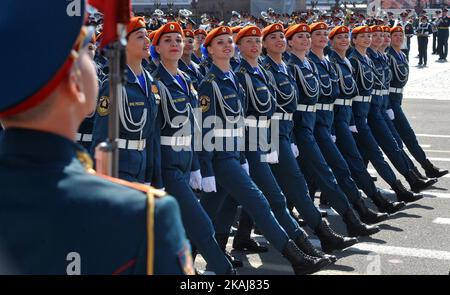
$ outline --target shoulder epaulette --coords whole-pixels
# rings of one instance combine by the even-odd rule
[[[150,194],[154,196],[159,198],[163,197],[167,195],[164,191],[160,190],[157,189],[150,186],[138,183],[131,182],[109,176],[98,174],[93,169],[88,171],[90,173],[101,178],[120,185],[140,191],[146,194]]]
[[[87,152],[81,151],[77,151],[76,156],[78,160],[84,167],[87,173],[91,174],[120,185],[138,190],[147,194],[151,194],[157,197],[162,197],[166,195],[165,192],[154,188],[150,186],[138,183],[134,183],[113,177],[105,175],[99,174],[93,169],[93,160]]]

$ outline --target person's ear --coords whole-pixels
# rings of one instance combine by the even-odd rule
[[[67,97],[75,99],[75,100],[83,102],[85,99],[85,95],[83,91],[83,87],[81,71],[77,62],[75,62],[71,70],[69,71],[68,76],[65,82],[65,89]]]

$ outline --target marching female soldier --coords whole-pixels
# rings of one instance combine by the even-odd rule
[[[277,121],[279,130],[278,143],[278,163],[271,164],[271,168],[274,176],[288,199],[294,204],[300,214],[312,230],[316,230],[324,222],[319,211],[315,206],[309,195],[308,188],[304,177],[297,163],[296,158],[299,152],[296,145],[290,141],[294,125],[293,120],[293,114],[296,110],[298,93],[295,82],[288,71],[287,65],[283,62],[282,57],[286,47],[286,41],[283,26],[279,24],[274,24],[267,27],[263,30],[263,44],[267,52],[267,55],[264,60],[264,67],[270,78],[270,83],[274,89],[276,110],[271,119],[273,121]],[[356,240],[337,235],[332,230],[329,235],[333,241],[332,243],[320,236],[321,240],[322,248],[326,253],[336,249],[341,249]],[[328,231],[329,227],[323,227]]]
[[[201,74],[200,67],[193,60],[193,55],[194,33],[190,30],[183,30],[184,36],[184,43],[183,54],[178,64],[180,70],[185,73],[189,76],[193,83],[194,88],[197,90],[199,85],[203,78],[203,75]]]
[[[250,177],[266,197],[275,216],[288,235],[302,251],[311,256],[329,258],[332,262],[336,261],[336,257],[323,254],[311,245],[306,234],[288,213],[286,206],[286,200],[268,164],[278,162],[279,150],[276,143],[269,141],[270,131],[278,138],[278,122],[270,129],[271,118],[276,108],[276,102],[270,78],[265,70],[258,63],[262,48],[261,40],[262,32],[257,26],[247,26],[240,31],[235,40],[239,48],[242,59],[240,64],[236,69],[236,74],[241,84],[244,88],[247,99],[245,124],[248,128],[248,135],[246,139],[245,155],[248,161]],[[246,236],[236,234],[235,240],[240,238],[249,239],[251,227],[247,227]]]
[[[194,113],[198,106],[198,100],[197,93],[189,76],[179,70],[178,65],[183,53],[183,32],[180,24],[171,22],[166,24],[157,31],[152,42],[155,51],[159,56],[160,64],[154,74],[159,86],[161,99],[158,124],[161,129],[161,159],[162,177],[166,190],[176,198],[180,206],[182,218],[188,237],[207,262],[209,267],[217,274],[232,274],[232,267],[215,241],[213,227],[209,218],[199,203],[189,184],[191,170],[196,171],[197,167],[191,168],[193,156],[192,141],[194,128],[198,128]]]
[[[278,183],[281,187],[287,198],[292,202],[311,229],[315,230],[319,228],[323,221],[319,212],[310,198],[305,179],[295,159],[299,152],[297,146],[291,142],[292,133],[294,125],[293,115],[297,108],[297,101],[298,91],[296,87],[295,80],[291,77],[287,67],[283,60],[283,54],[286,48],[286,38],[284,34],[283,26],[279,24],[274,24],[267,27],[263,30],[263,44],[267,51],[267,55],[264,60],[264,67],[269,75],[271,84],[274,89],[277,109],[272,117],[272,121],[276,120],[279,127],[279,134],[278,163],[271,164],[272,171]],[[321,239],[322,249],[326,252],[344,247],[354,240],[339,235],[333,232],[328,234],[334,241],[331,243],[321,235]],[[331,228],[327,227],[323,228],[327,230]]]
[[[291,264],[296,274],[312,273],[329,264],[330,260],[323,258],[314,258],[302,252],[286,233],[274,217],[266,198],[251,179],[247,172],[241,167],[239,146],[242,142],[244,134],[243,122],[246,104],[245,93],[236,76],[231,70],[230,60],[234,53],[232,34],[229,27],[218,27],[209,33],[204,43],[213,62],[210,70],[200,86],[199,93],[202,110],[203,144],[202,150],[199,155],[203,178],[202,185],[204,192],[219,192],[211,198],[203,198],[201,203],[215,202],[219,204],[223,202],[218,196],[228,195],[237,200],[251,216],[259,228],[274,247],[284,255]],[[230,227],[220,234],[228,235]],[[225,194],[220,192],[225,190]]]
[[[352,112],[352,99],[357,93],[357,88],[356,83],[352,76],[352,68],[350,62],[346,57],[346,53],[349,47],[349,29],[344,26],[336,26],[329,34],[329,38],[332,43],[332,49],[329,55],[330,60],[333,64],[336,70],[339,81],[340,94],[334,103],[334,127],[336,138],[336,144],[344,157],[351,171],[353,178],[358,185],[372,200],[381,212],[394,213],[406,205],[402,202],[392,202],[384,198],[377,189],[370,175],[360,154],[355,141],[349,128],[351,120],[353,119]]]
[[[239,49],[235,44],[235,53],[233,57],[232,57],[230,61],[231,67],[234,70],[238,67],[241,61],[240,52],[239,53]],[[236,26],[231,28],[233,35],[233,39],[236,44],[236,41],[235,41],[238,34],[243,27],[241,26]]]
[[[201,48],[205,39],[207,35],[207,33],[205,30],[201,29],[198,29],[194,31],[194,50],[192,56],[192,61],[193,61],[198,65],[201,63],[202,59],[202,55]]]
[[[92,140],[92,130],[93,128],[95,111],[86,117],[81,124],[78,130],[76,139],[78,143],[82,145],[88,152],[91,146]],[[96,45],[96,38],[94,34],[87,47],[88,52],[95,64],[99,88],[101,88],[106,77],[103,72],[100,65],[95,61]]]
[[[391,46],[388,50],[390,61],[391,70],[393,74],[389,89],[390,93],[389,95],[390,103],[393,113],[392,120],[402,140],[412,155],[421,165],[425,172],[427,177],[436,178],[441,177],[448,174],[448,170],[441,169],[434,166],[426,156],[425,153],[418,143],[416,136],[405,114],[404,113],[401,105],[403,97],[403,90],[408,80],[409,72],[408,62],[405,55],[399,50],[404,39],[403,28],[401,27],[395,27],[391,29]]]
[[[126,82],[124,86],[122,100],[118,102],[120,120],[119,127],[119,177],[133,182],[149,183],[158,188],[162,187],[160,168],[159,137],[159,132],[156,127],[158,89],[152,77],[142,66],[142,59],[149,57],[149,41],[146,30],[144,18],[133,17],[127,27],[127,37],[128,43],[126,51],[127,57],[127,69]],[[109,104],[109,84],[106,80],[100,93],[95,116],[93,131],[93,142],[90,153],[95,154],[95,147],[107,137],[108,128]]]
[[[159,64],[159,60],[157,54],[153,53],[155,52],[150,51],[150,57],[147,59],[143,59],[142,64],[145,70],[146,69],[149,73],[153,73],[155,71]],[[155,35],[156,31],[152,31],[152,32],[148,34],[148,36],[151,45],[151,43]]]
[[[337,75],[329,60],[325,58],[324,50],[328,43],[327,25],[323,23],[310,24],[311,34],[311,49],[308,55],[313,65],[319,76],[320,93],[318,98],[316,124],[314,131],[314,135],[324,157],[334,174],[338,183],[347,196],[350,202],[358,213],[362,221],[370,224],[377,223],[384,220],[389,216],[385,213],[377,213],[368,208],[365,204],[358,188],[351,175],[348,165],[342,156],[334,141],[331,131],[333,120],[333,113],[334,101],[339,94],[340,90],[337,83],[338,81]]]
[[[369,113],[372,92],[374,81],[373,64],[366,54],[367,48],[369,48],[371,41],[371,31],[369,26],[361,26],[352,29],[352,41],[355,48],[352,52],[350,59],[353,69],[353,75],[358,87],[358,96],[354,97],[352,107],[355,122],[355,126],[350,126],[357,143],[360,151],[364,158],[369,160],[380,175],[391,187],[396,193],[398,200],[406,202],[411,202],[416,201],[422,197],[421,195],[414,195],[406,190],[401,181],[397,179],[389,164],[385,161],[384,157],[367,123],[367,117]]]
[[[290,27],[287,32],[286,37],[291,48],[291,56],[289,62],[289,67],[296,81],[297,86],[299,90],[297,110],[294,114],[294,135],[301,154],[300,161],[302,165],[302,171],[311,173],[323,192],[325,192],[329,201],[333,207],[342,217],[347,226],[349,236],[370,235],[379,231],[379,228],[375,226],[369,226],[361,222],[354,212],[349,203],[346,196],[339,186],[331,170],[325,160],[317,143],[313,133],[316,122],[316,103],[319,95],[320,89],[317,73],[306,57],[306,53],[309,49],[310,45],[310,29],[308,25],[304,24],[300,24]],[[324,240],[329,236],[326,223],[322,223],[315,231],[318,236],[323,236]]]
[[[425,181],[420,179],[417,182],[418,177],[414,172],[407,155],[402,150],[397,143],[388,126],[385,122],[383,114],[381,112],[381,106],[384,104],[383,91],[388,89],[387,79],[383,65],[383,56],[378,53],[378,48],[384,40],[382,35],[383,29],[379,26],[371,26],[372,38],[371,45],[367,50],[368,56],[372,62],[372,69],[374,73],[374,81],[372,93],[372,98],[370,104],[370,110],[368,116],[368,123],[371,130],[380,147],[384,152],[394,166],[407,180],[410,183],[412,190],[417,192],[435,183],[438,180],[429,180]]]
[[[386,50],[391,44],[391,40],[390,27],[386,26],[382,26],[384,42],[379,46],[378,50],[378,54],[380,55],[383,66],[385,78],[385,82],[386,86],[382,91],[383,95],[383,103],[380,110],[383,116],[385,122],[389,128],[392,135],[395,139],[398,145],[414,172],[420,179],[425,180],[429,179],[426,176],[422,175],[409,156],[406,154],[403,143],[391,119],[393,116],[393,112],[390,106],[389,97],[389,88],[390,82],[392,78],[392,73],[390,67],[390,63],[388,53],[387,55]]]

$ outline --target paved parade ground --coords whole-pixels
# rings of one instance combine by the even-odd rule
[[[435,274],[446,275],[450,272],[450,175],[446,175],[431,189],[424,192],[425,198],[414,203],[408,204],[405,209],[393,215],[386,221],[379,224],[382,230],[369,238],[361,238],[359,243],[342,252],[334,252],[339,259],[336,264],[328,267],[316,274],[348,274],[352,275],[369,274]],[[450,63],[437,63],[437,55],[431,55],[431,37],[428,52],[428,66],[424,68],[417,68],[418,60],[417,41],[415,37],[411,40],[410,65],[410,76],[403,101],[404,109],[427,155],[436,166],[450,170]],[[250,254],[243,252],[231,252],[244,261],[244,267],[237,270],[239,274],[263,275],[267,274],[280,275],[293,274],[289,263],[271,246],[269,252],[261,254]],[[328,209],[332,227],[339,232],[346,233],[344,224],[332,209]],[[201,270],[205,268],[204,262],[199,255],[196,260],[196,266]],[[314,244],[319,247],[319,242],[309,229],[305,228],[312,238]],[[377,187],[388,188],[387,184],[378,177]],[[260,242],[268,243],[262,236],[255,236]],[[227,249],[231,251],[232,237],[230,237]],[[376,175],[374,170],[370,169],[371,174]],[[406,183],[400,175],[402,181]]]

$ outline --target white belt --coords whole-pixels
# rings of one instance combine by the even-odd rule
[[[384,90],[378,89],[373,89],[372,91],[372,95],[383,96]]]
[[[287,120],[292,121],[293,119],[293,113],[281,113],[275,112],[272,117],[272,119],[279,120]]]
[[[370,96],[357,96],[353,98],[353,101],[358,102],[371,102],[371,98],[373,97]]]
[[[81,142],[92,142],[92,134],[85,134],[77,133],[76,136],[76,141]]]
[[[386,90],[382,90],[382,95],[388,95],[389,93],[389,89],[384,89]]]
[[[161,145],[168,146],[189,146],[191,145],[192,137],[191,135],[187,136],[183,136],[179,137],[171,136],[162,136],[160,137],[161,143]]]
[[[352,99],[336,99],[334,103],[335,105],[350,106],[352,105]]]
[[[261,120],[255,119],[247,119],[247,117],[244,121],[245,123],[248,127],[261,128],[269,128],[270,126],[270,120],[264,119],[259,119]]]
[[[146,145],[146,141],[145,139],[139,140],[131,140],[119,139],[118,142],[118,147],[121,149],[125,149],[142,151],[144,150]]]
[[[238,128],[236,129],[214,129],[214,136],[217,137],[242,137],[243,135],[243,128]]]
[[[390,93],[403,93],[403,88],[400,88],[390,87],[389,90]]]
[[[310,112],[316,112],[316,105],[310,105],[298,104],[297,107],[297,111]]]
[[[316,104],[316,110],[329,111],[333,111],[334,107],[334,104],[323,104],[320,103]]]

